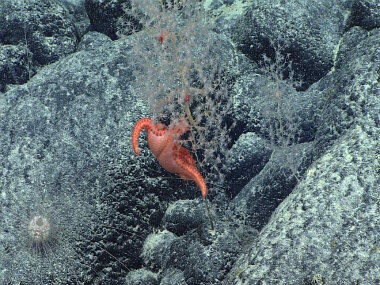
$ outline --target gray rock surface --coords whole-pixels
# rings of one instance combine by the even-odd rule
[[[119,14],[111,9],[102,14],[102,5],[93,5],[92,15],[106,15],[97,23],[103,33],[91,32],[83,1],[25,1],[5,0],[0,6],[0,284],[150,284],[154,285],[307,284],[380,284],[380,224],[379,217],[380,162],[380,31],[378,25],[379,8],[376,1],[321,1],[308,5],[301,1],[209,1],[205,3],[220,35],[209,33],[201,35],[198,41],[200,50],[210,42],[221,42],[210,49],[226,68],[223,79],[229,84],[229,93],[233,101],[233,112],[220,119],[237,122],[231,130],[230,159],[224,162],[226,180],[217,186],[211,184],[208,204],[215,229],[211,230],[207,209],[195,184],[168,173],[159,165],[147,146],[144,133],[140,140],[141,157],[136,157],[131,148],[131,131],[136,121],[149,114],[148,103],[137,87],[145,82],[136,82],[135,72],[142,58],[134,53],[137,39],[135,34],[116,40],[109,38],[115,27],[104,27],[108,20],[114,24]],[[260,65],[264,53],[273,61],[278,54],[293,62],[294,80],[276,77]],[[39,213],[49,220],[52,229],[45,241],[36,243],[36,236],[31,235],[31,219]],[[286,46],[276,54],[274,41],[285,39]],[[119,8],[123,0],[103,2]],[[298,78],[303,78],[306,84],[295,86]],[[196,48],[188,54],[201,55]],[[96,18],[90,16],[94,30]]]

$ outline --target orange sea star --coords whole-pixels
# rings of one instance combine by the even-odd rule
[[[157,123],[153,124],[151,118],[142,118],[136,123],[132,132],[132,146],[134,151],[137,155],[141,155],[138,146],[138,141],[141,130],[145,130],[147,133],[148,144],[150,149],[157,159],[161,166],[169,172],[178,174],[182,179],[193,180],[200,189],[203,198],[206,198],[208,191],[206,184],[203,177],[198,170],[195,162],[188,150],[179,144],[179,137],[184,134],[189,130],[189,126],[185,119],[181,119],[177,124],[168,128],[168,127],[161,123]]]

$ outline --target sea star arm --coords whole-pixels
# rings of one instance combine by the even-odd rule
[[[132,132],[132,145],[134,152],[138,155],[140,155],[140,152],[138,147],[138,143],[140,132],[144,129],[147,131],[152,130],[152,120],[149,118],[143,118],[139,120],[135,125]]]
[[[205,182],[203,177],[197,169],[195,163],[190,154],[185,148],[181,147],[180,147],[179,151],[179,155],[174,155],[175,160],[179,167],[180,167],[181,171],[179,171],[180,176],[184,176],[185,178],[193,180],[196,183],[200,190],[203,198],[206,198],[208,191],[207,186]],[[192,162],[188,161],[191,159]]]

